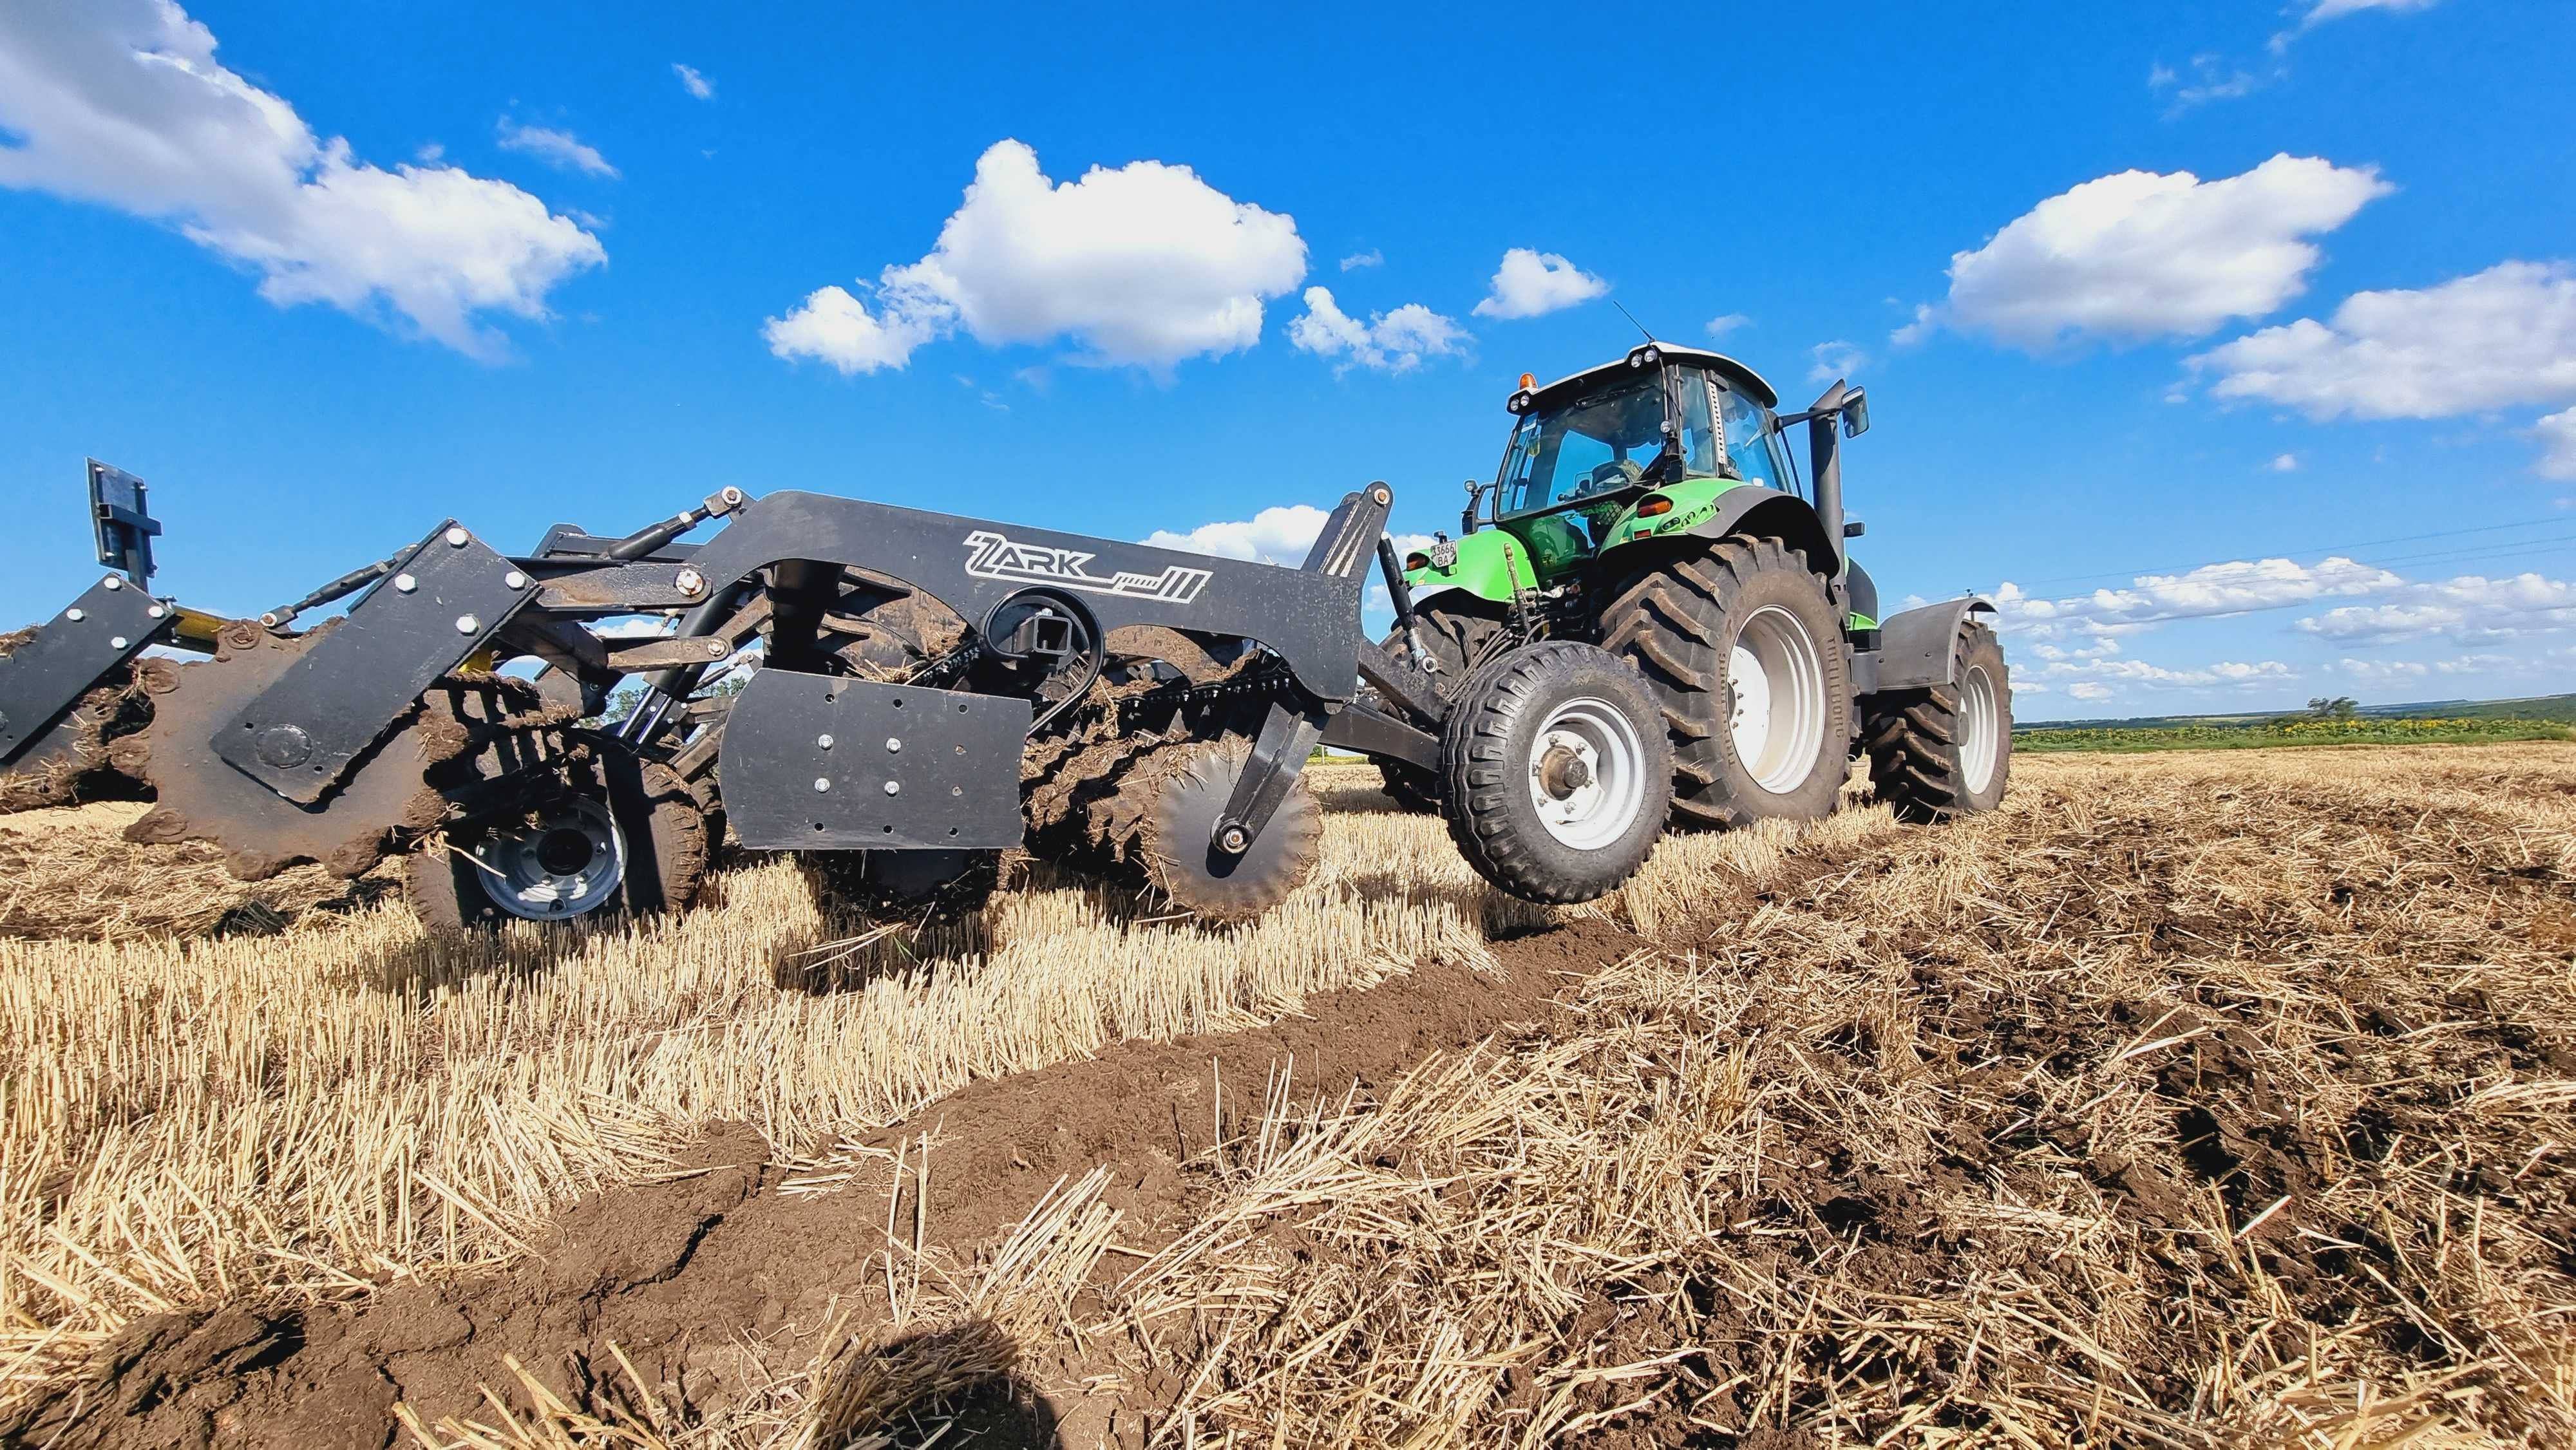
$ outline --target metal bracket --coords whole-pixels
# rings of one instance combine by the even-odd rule
[[[1406,722],[1375,709],[1363,701],[1354,701],[1328,720],[1320,736],[1321,743],[1380,757],[1391,757],[1427,770],[1438,770],[1440,763],[1440,740]]]
[[[734,645],[722,635],[668,637],[643,641],[608,650],[605,667],[621,673],[692,665],[705,666],[724,660],[733,653]]]
[[[478,651],[537,591],[531,577],[452,521],[433,532],[351,608],[344,620],[225,725],[212,743],[215,754],[294,802],[312,804],[438,679]]]
[[[992,849],[1018,846],[1024,833],[1019,794],[1019,765],[1031,716],[1030,702],[1023,697],[979,695],[769,668],[755,674],[726,715],[718,770],[728,819],[743,844],[754,849]]]
[[[144,481],[124,471],[91,459],[86,462],[98,562],[124,572],[138,589],[146,586],[155,569],[151,555],[151,538],[160,534],[163,526],[149,515]]]
[[[1286,796],[1321,737],[1328,715],[1319,704],[1295,709],[1284,701],[1272,700],[1246,766],[1210,834],[1210,845],[1220,852],[1238,856],[1250,848]]]
[[[47,757],[54,748],[43,746],[58,722],[106,674],[157,641],[173,626],[176,609],[113,573],[102,578],[0,662],[0,767]]]

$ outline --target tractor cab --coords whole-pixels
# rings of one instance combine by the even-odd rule
[[[1704,519],[1716,494],[1749,484],[1783,493],[1804,494],[1779,437],[1776,391],[1746,365],[1715,352],[1657,342],[1645,344],[1618,359],[1537,387],[1526,376],[1506,404],[1516,421],[1495,482],[1473,488],[1464,527],[1472,537],[1488,525],[1495,536],[1463,549],[1445,545],[1409,560],[1420,586],[1467,583],[1458,568],[1436,568],[1441,557],[1479,556],[1463,563],[1477,572],[1520,573],[1517,581],[1496,577],[1476,592],[1507,599],[1511,587],[1543,586],[1606,550]]]

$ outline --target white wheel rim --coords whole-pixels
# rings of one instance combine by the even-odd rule
[[[1536,733],[1525,770],[1531,796],[1541,825],[1553,839],[1575,850],[1605,849],[1622,839],[1634,824],[1647,794],[1642,745],[1625,712],[1597,697],[1579,697],[1559,704]]]
[[[1991,785],[1999,758],[2002,734],[1997,693],[1990,675],[1980,666],[1971,666],[1961,684],[1961,766],[1965,786],[1970,794],[1982,794]]]
[[[1792,614],[1779,606],[1763,606],[1746,619],[1731,650],[1729,660],[1730,734],[1737,758],[1760,788],[1775,795],[1793,791],[1812,775],[1820,757],[1828,712],[1820,654],[1806,627]]]
[[[610,812],[598,801],[577,797],[569,807],[550,811],[533,824],[487,836],[472,851],[475,874],[488,898],[505,913],[531,920],[560,920],[584,914],[604,904],[617,891],[626,867],[626,846]],[[575,864],[574,838],[587,853]]]

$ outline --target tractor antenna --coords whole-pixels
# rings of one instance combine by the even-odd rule
[[[1644,335],[1649,343],[1654,343],[1660,341],[1622,305],[1613,298],[1613,306],[1634,326]]]

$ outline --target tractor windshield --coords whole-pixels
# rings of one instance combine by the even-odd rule
[[[1646,369],[1613,386],[1524,416],[1513,433],[1499,480],[1498,515],[1507,516],[1555,507],[1582,497],[1619,490],[1634,484],[1663,449],[1664,394],[1658,370]]]

